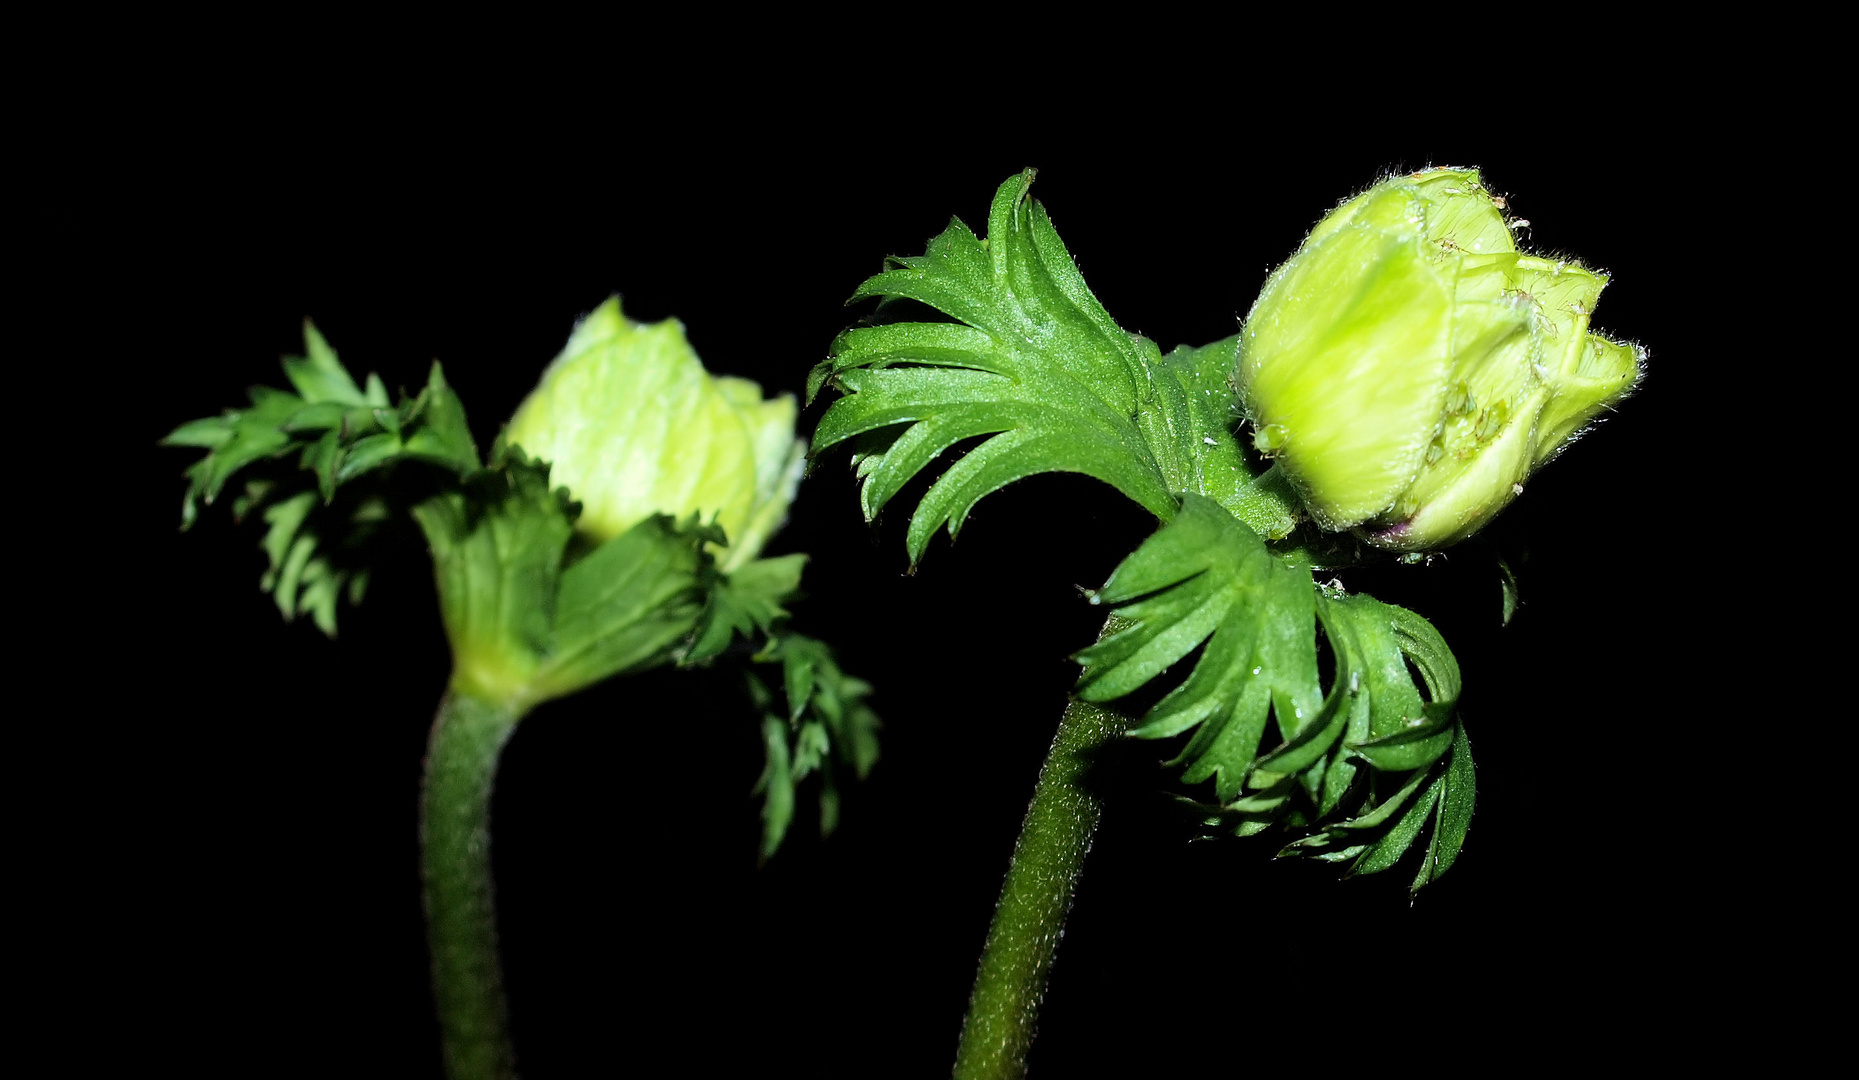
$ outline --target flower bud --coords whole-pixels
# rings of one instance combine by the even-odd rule
[[[1261,452],[1276,459],[1296,485],[1315,521],[1328,530],[1354,529],[1377,546],[1406,552],[1447,546],[1472,534],[1521,492],[1524,479],[1574,438],[1595,415],[1627,395],[1641,373],[1643,350],[1589,333],[1589,317],[1608,278],[1573,263],[1518,253],[1500,203],[1483,188],[1477,171],[1441,168],[1385,180],[1322,219],[1296,254],[1271,276],[1250,313],[1242,336],[1236,380]]]
[[[583,508],[576,528],[597,541],[609,540],[656,512],[682,519],[696,512],[707,522],[714,516],[729,540],[718,561],[725,571],[751,560],[785,519],[804,465],[805,443],[795,436],[796,403],[790,394],[763,401],[760,385],[746,379],[712,376],[705,370],[676,319],[645,325],[625,318],[616,297],[600,306],[577,326],[564,349],[510,422],[506,437],[532,457],[550,462],[552,482],[566,487]]]

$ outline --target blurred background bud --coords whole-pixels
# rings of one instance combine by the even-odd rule
[[[552,483],[565,486],[583,506],[576,528],[597,541],[609,540],[655,512],[683,519],[695,512],[707,523],[714,517],[728,535],[728,548],[717,555],[726,572],[753,558],[785,519],[804,465],[805,443],[795,435],[796,403],[788,394],[764,401],[760,385],[745,379],[709,375],[675,319],[648,325],[626,319],[615,297],[586,317],[510,422],[506,437],[533,458],[550,462]]]
[[[1245,323],[1236,378],[1260,451],[1284,466],[1318,525],[1331,530],[1354,529],[1376,546],[1411,552],[1450,545],[1478,530],[1522,490],[1523,480],[1573,439],[1593,417],[1629,393],[1643,369],[1644,351],[1589,332],[1589,318],[1608,279],[1573,262],[1518,253],[1501,202],[1486,191],[1476,170],[1441,168],[1386,179],[1322,219],[1295,255],[1269,278]]]

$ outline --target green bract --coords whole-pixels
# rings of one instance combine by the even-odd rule
[[[1447,546],[1471,535],[1521,491],[1524,479],[1574,438],[1594,416],[1629,393],[1642,370],[1643,350],[1589,333],[1589,317],[1608,278],[1572,262],[1518,253],[1500,203],[1486,191],[1476,170],[1440,168],[1385,180],[1322,219],[1296,254],[1267,281],[1242,333],[1236,381],[1260,451],[1278,460],[1319,525],[1330,530],[1354,529],[1377,546],[1407,552]]]
[[[534,458],[550,462],[553,483],[565,485],[583,508],[576,528],[597,540],[608,540],[658,512],[681,520],[694,512],[721,525],[730,544],[720,555],[720,567],[728,572],[751,559],[784,519],[804,466],[805,444],[794,435],[796,404],[790,395],[763,401],[761,387],[746,379],[712,376],[705,370],[677,320],[645,325],[625,318],[615,297],[586,317],[510,423],[506,437]]]

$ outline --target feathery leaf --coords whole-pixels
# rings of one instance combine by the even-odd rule
[[[305,322],[305,356],[286,358],[282,366],[296,393],[260,386],[250,390],[251,407],[183,424],[162,440],[162,445],[204,448],[208,453],[186,471],[190,486],[183,502],[182,528],[196,521],[199,503],[213,504],[236,474],[257,467],[272,475],[247,482],[233,509],[238,518],[260,509],[269,528],[262,545],[269,563],[261,581],[287,620],[308,613],[327,635],[336,633],[336,599],[345,594],[358,603],[368,576],[367,552],[383,521],[391,516],[381,503],[399,493],[383,484],[358,492],[351,483],[404,459],[437,466],[443,473],[459,477],[479,466],[462,407],[436,362],[422,391],[391,408],[382,380],[371,374],[360,389],[319,332]],[[296,471],[287,464],[294,451]]]
[[[1145,715],[1131,734],[1148,739],[1192,733],[1176,760],[1189,784],[1213,781],[1212,819],[1244,836],[1296,815],[1319,822],[1321,831],[1286,848],[1285,853],[1356,857],[1353,874],[1392,867],[1431,819],[1435,821],[1423,886],[1450,865],[1463,841],[1473,795],[1469,746],[1454,711],[1461,683],[1457,664],[1436,629],[1413,613],[1368,597],[1317,588],[1298,554],[1274,553],[1258,535],[1211,499],[1189,493],[1178,515],[1119,566],[1092,602],[1112,605],[1117,630],[1076,658],[1085,666],[1076,694],[1087,701],[1106,701],[1131,693],[1201,648],[1192,672]],[[1319,686],[1319,630],[1335,661],[1329,687]],[[1264,748],[1268,718],[1276,728],[1279,746]],[[1423,696],[1407,666],[1411,660],[1427,690]]]
[[[917,504],[908,529],[907,550],[914,565],[939,527],[955,536],[977,501],[1015,480],[1050,471],[1080,472],[1106,482],[1164,521],[1174,518],[1180,492],[1206,494],[1275,538],[1289,532],[1297,517],[1289,490],[1258,483],[1246,468],[1231,433],[1236,401],[1228,380],[1238,339],[1161,355],[1153,341],[1121,330],[1090,291],[1041,205],[1027,195],[1034,173],[1030,169],[1002,185],[993,200],[985,240],[955,219],[922,256],[900,259],[861,286],[852,298],[914,299],[954,319],[955,323],[912,322],[865,326],[845,331],[809,380],[810,397],[829,383],[844,394],[824,414],[814,439],[815,454],[856,439],[862,507],[869,521],[916,475],[965,439],[985,439],[946,469]]]

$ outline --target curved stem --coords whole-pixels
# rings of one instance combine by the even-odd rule
[[[1034,1036],[1038,1011],[1082,867],[1101,816],[1102,802],[1087,786],[1084,778],[1094,752],[1124,731],[1124,717],[1105,707],[1074,700],[1068,704],[1035,787],[986,942],[963,1029],[954,1071],[957,1080],[1007,1080],[1024,1076],[1026,1056]]]
[[[522,713],[452,689],[442,699],[430,734],[421,805],[422,871],[435,996],[440,1023],[446,1073],[453,1080],[507,1080],[515,1075],[498,951],[490,855],[489,816],[492,790],[500,753]]]

